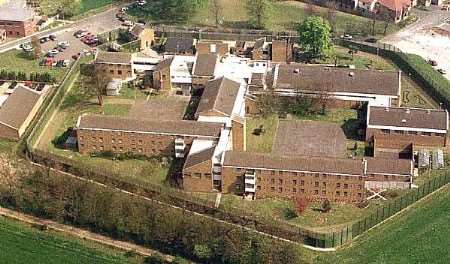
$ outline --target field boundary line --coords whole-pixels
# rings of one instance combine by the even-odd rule
[[[128,242],[112,239],[112,238],[89,231],[75,227],[58,223],[54,221],[40,218],[22,213],[9,209],[0,206],[0,216],[22,222],[30,225],[39,226],[54,231],[67,234],[71,236],[80,238],[80,239],[92,241],[109,247],[125,251],[129,251],[137,253],[143,256],[152,256],[161,254],[166,261],[172,262],[175,258],[170,255],[160,253],[157,251],[141,246]]]

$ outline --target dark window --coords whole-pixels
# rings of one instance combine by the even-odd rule
[[[336,183],[336,187],[339,188],[340,188],[341,184],[340,183]]]
[[[201,173],[194,173],[193,177],[196,178],[201,178]]]
[[[271,191],[275,191],[275,187],[271,187]]]
[[[271,183],[274,184],[275,183],[275,179],[271,179]]]
[[[283,184],[283,180],[281,179],[279,179],[279,184]]]
[[[279,187],[279,192],[282,192],[283,190],[283,188],[281,187]]]
[[[319,187],[319,182],[315,182],[315,187]]]
[[[297,189],[295,188],[294,187],[292,191],[295,193],[297,192]]]
[[[304,180],[301,180],[300,185],[303,186],[304,184]]]
[[[348,188],[348,184],[344,184],[344,189],[347,189]]]
[[[314,190],[314,194],[317,195],[318,195],[319,191],[318,190]]]
[[[297,180],[293,180],[293,184],[296,185],[297,184]]]

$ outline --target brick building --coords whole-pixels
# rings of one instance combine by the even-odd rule
[[[288,63],[293,61],[293,44],[286,40],[273,40],[272,42],[271,55],[271,59],[273,62],[282,63]]]
[[[87,115],[79,117],[76,127],[78,142],[78,148],[80,153],[87,154],[105,151],[111,151],[115,153],[124,153],[128,152],[148,156],[176,156],[177,153],[181,157],[189,151],[190,146],[194,139],[202,139],[214,141],[218,140],[223,124],[191,121],[185,120],[174,120],[170,121],[160,120],[148,120],[129,118],[121,118],[113,116],[91,115]]]
[[[35,32],[36,28],[37,21],[35,13],[33,9],[25,6],[21,6],[12,2],[11,3],[7,3],[0,7],[0,29],[5,30],[7,38],[19,38],[27,36]]]
[[[420,147],[441,148],[447,146],[448,128],[448,112],[444,110],[410,108],[388,107],[378,107],[368,106],[366,122],[367,127],[366,132],[366,141],[375,146],[375,153],[380,155],[380,152],[389,152],[389,148],[395,153],[407,153],[411,152],[412,146]]]
[[[95,69],[103,73],[111,79],[128,80],[133,79],[134,75],[132,63],[132,56],[130,53],[118,52],[112,52],[98,51],[95,58],[94,63]]]
[[[222,56],[228,53],[229,53],[229,47],[227,43],[220,41],[207,41],[201,40],[196,43],[196,50],[197,54],[205,54],[212,53],[217,54],[220,56]]]
[[[169,92],[172,88],[171,77],[171,70],[170,72],[172,62],[174,57],[170,57],[161,61],[154,69],[152,73],[153,86],[152,88],[156,89],[163,92]]]
[[[203,88],[210,79],[211,81],[214,77],[216,66],[219,60],[219,56],[216,54],[209,53],[207,54],[196,54],[196,60],[193,66],[193,70],[192,83],[193,87],[198,88]]]
[[[399,106],[401,99],[401,72],[391,71],[365,70],[348,69],[333,67],[313,66],[309,66],[293,63],[291,64],[280,64],[275,66],[270,73],[267,74],[265,81],[267,88],[272,89],[277,95],[284,96],[294,96],[300,94],[313,97],[326,97],[327,103],[330,107],[342,107],[358,105],[368,102],[377,106]],[[256,94],[263,92],[261,89],[250,92]]]
[[[182,38],[168,37],[163,46],[163,49],[164,53],[168,54],[177,55],[194,55],[195,53],[195,40],[192,38]]]
[[[349,202],[353,203],[362,201],[365,197],[365,190],[366,184],[382,184],[386,182],[405,188],[409,186],[413,171],[413,165],[411,160],[366,158],[362,159],[342,159],[319,157],[297,156],[280,156],[269,154],[262,154],[234,151],[227,151],[225,155],[222,170],[222,192],[249,195],[259,198],[279,197],[284,198],[291,198],[295,196],[302,196],[310,200],[316,201],[326,199],[333,201]]]
[[[145,50],[149,49],[153,46],[155,39],[155,34],[154,29],[146,27],[142,25],[138,24],[136,24],[130,31],[131,37],[135,40],[139,40],[140,42],[140,50]]]
[[[5,138],[11,140],[19,140],[34,117],[42,104],[43,96],[36,91],[19,84],[11,95],[7,98],[5,103],[0,108],[0,138]]]

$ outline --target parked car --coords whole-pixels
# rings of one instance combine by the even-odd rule
[[[28,52],[32,52],[34,49],[35,48],[30,45],[26,45],[22,47],[23,51]]]
[[[433,65],[431,66],[436,66],[439,64],[434,60],[430,60],[432,59],[428,60],[428,64]]]
[[[40,43],[45,43],[51,40],[50,39],[48,36],[45,36],[40,38]]]
[[[52,41],[56,41],[57,37],[55,35],[51,34],[50,36],[49,34],[49,39]]]
[[[365,40],[366,42],[373,43],[377,43],[378,39],[374,38],[369,38]]]
[[[52,57],[56,56],[59,52],[58,50],[54,49],[49,51],[48,52],[48,57]]]
[[[343,34],[345,35],[341,35],[341,38],[347,40],[351,40],[354,38],[352,36],[348,34]]]
[[[64,60],[58,60],[56,64],[56,67],[62,67],[63,66]]]
[[[140,19],[139,18],[138,23],[144,25],[146,24],[146,21],[142,19]]]
[[[70,64],[70,60],[64,60],[63,63],[62,67],[63,66],[64,67],[68,67]]]
[[[442,74],[444,75],[447,74],[446,70],[444,69],[438,69],[437,71]]]
[[[69,41],[62,41],[58,43],[58,46],[64,49],[70,46],[70,45]]]

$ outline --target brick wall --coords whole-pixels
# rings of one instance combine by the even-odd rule
[[[7,37],[12,38],[18,38],[27,36],[35,32],[36,28],[36,23],[34,20],[24,21],[26,22],[6,21],[0,20],[0,28],[5,29]]]
[[[412,134],[402,131],[397,132],[395,131],[389,131],[389,133],[387,129],[384,133],[381,129],[368,128],[366,131],[366,142],[373,142],[375,136],[379,146],[383,146],[387,148],[390,146],[396,146],[398,142],[407,142],[412,143],[419,146],[442,147],[446,146],[446,139],[447,135],[443,135],[434,133],[428,134],[421,132],[417,132],[417,135]]]
[[[211,192],[213,188],[212,185],[212,162],[213,161],[209,160],[204,162],[183,170],[183,187],[186,191],[195,192]]]
[[[239,122],[235,120],[232,120],[232,142],[233,150],[241,151],[245,151],[246,149],[246,122],[244,118],[243,122]]]
[[[275,62],[281,62],[285,63],[287,62],[291,62],[293,58],[292,53],[292,45],[286,41],[284,40],[274,40],[272,43],[272,61]]]
[[[172,89],[172,85],[170,75],[170,67],[166,67],[168,68],[164,68],[159,71],[154,71],[153,74],[153,88],[158,90],[165,91],[169,91]]]
[[[313,201],[319,201],[327,198],[331,201],[356,202],[362,201],[365,197],[364,181],[366,177],[350,176],[344,176],[294,172],[290,172],[274,170],[256,170],[256,198],[268,198],[272,197],[285,198],[289,199],[295,196],[301,196]],[[224,167],[222,171],[223,182],[222,190],[226,193],[242,194],[244,189],[244,179],[245,169],[240,169],[229,167]]]
[[[132,67],[131,64],[108,64],[98,63],[96,64],[95,65],[96,69],[100,70],[100,72],[103,72],[108,78],[115,79],[119,79],[123,80],[128,79],[133,77]]]
[[[87,154],[104,151],[111,151],[115,153],[123,153],[130,152],[137,154],[148,156],[174,156],[174,141],[179,136],[162,134],[154,134],[131,132],[106,131],[77,129],[78,147],[80,154]],[[188,150],[194,138],[192,137],[184,137],[185,143],[189,146],[185,149]]]

